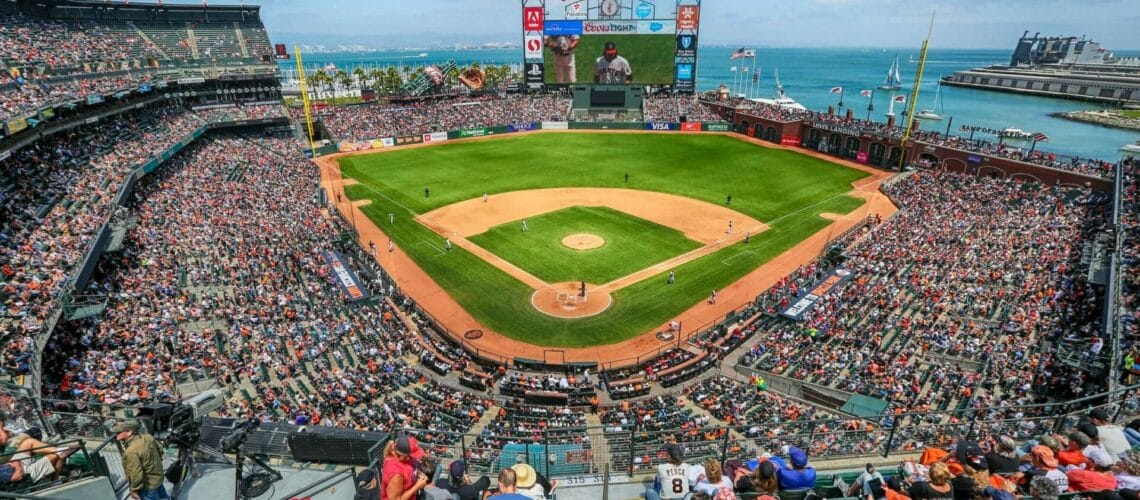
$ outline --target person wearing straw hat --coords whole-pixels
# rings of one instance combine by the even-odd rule
[[[149,500],[169,499],[170,497],[164,486],[163,451],[162,446],[150,434],[140,434],[141,424],[138,420],[131,419],[119,423],[112,428],[116,440],[123,444],[125,449],[122,455],[122,464],[128,480],[131,498]]]
[[[553,491],[557,482],[550,482],[527,463],[517,463],[511,467],[515,472],[517,489],[519,493],[533,500],[542,500]]]

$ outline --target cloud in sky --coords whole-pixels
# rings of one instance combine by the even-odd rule
[[[770,0],[706,0],[702,6],[701,42],[795,47],[830,46],[908,47],[921,44],[932,12],[937,12],[932,48],[1012,48],[1017,37],[1025,30],[1053,35],[1087,35],[1113,50],[1140,50],[1140,11],[1133,0],[863,0],[800,0],[793,2]],[[379,35],[407,37],[407,44],[415,44],[417,35],[428,33],[453,33],[482,37],[479,41],[521,39],[519,0],[262,0],[263,18],[275,41],[291,42],[272,35],[285,37],[303,35],[308,40],[323,34],[366,37]],[[210,4],[238,4],[241,0],[212,0]]]

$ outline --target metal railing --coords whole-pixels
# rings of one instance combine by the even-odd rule
[[[1072,428],[1094,408],[1104,408],[1114,419],[1140,411],[1140,385],[1066,402],[1032,405],[980,408],[880,416],[877,421],[858,418],[833,418],[793,421],[756,421],[747,425],[657,430],[643,430],[635,417],[625,425],[612,424],[600,427],[551,428],[523,435],[480,435],[409,429],[402,430],[418,437],[425,450],[444,464],[460,458],[466,459],[471,474],[493,476],[504,467],[525,461],[546,477],[579,476],[598,474],[607,469],[614,474],[631,474],[651,471],[666,460],[664,449],[671,444],[679,444],[685,449],[686,461],[745,459],[793,445],[805,449],[814,461],[879,455],[886,458],[915,452],[927,447],[945,446],[964,439],[976,440],[989,436],[1007,435],[1021,442],[1040,435],[1064,432]],[[372,460],[378,465],[382,459],[379,443]]]
[[[24,478],[17,482],[0,484],[0,497],[5,498],[17,495],[29,495],[42,490],[55,487],[63,483],[85,479],[90,477],[103,475],[104,469],[95,452],[87,450],[85,441],[78,439],[71,439],[15,452],[15,454],[28,453],[27,457],[23,459],[26,472],[32,462],[37,462],[52,454],[61,452],[68,448],[73,447],[77,450],[69,454],[60,464],[55,474],[48,475],[35,481],[25,473]]]

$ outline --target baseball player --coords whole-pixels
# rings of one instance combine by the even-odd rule
[[[488,194],[485,192],[483,195],[483,201],[485,204],[488,200]]]
[[[371,255],[372,255],[375,259],[377,250],[376,251],[376,246],[374,242],[370,240],[368,244],[369,246]]]
[[[594,83],[605,84],[624,84],[633,82],[632,73],[628,60],[618,54],[618,50],[615,42],[606,42],[603,51],[603,55],[596,59],[595,68]]]
[[[389,213],[388,216],[390,223],[394,223],[394,213]]]
[[[521,231],[526,232],[529,230],[527,223],[527,222],[524,218],[521,222]]]
[[[394,244],[392,240],[390,239],[389,238],[388,245],[388,249],[389,253],[395,252],[394,251]]]
[[[451,251],[452,247],[452,245],[449,238],[445,238],[444,246],[446,251]]]
[[[575,61],[574,51],[579,43],[579,35],[562,35],[558,36],[545,36],[545,45],[551,49],[553,55],[555,83],[561,83],[566,84],[575,83],[576,78]]]
[[[670,285],[675,283],[675,271],[671,270],[668,275],[667,280],[667,284],[671,284]]]
[[[731,219],[728,223],[728,225],[726,233],[727,234],[731,235],[733,231],[733,222]]]
[[[751,234],[750,230],[748,233],[747,231],[744,239],[744,243],[746,244],[750,242]]]
[[[709,300],[709,304],[712,305],[716,303],[717,293],[716,289],[712,289]]]

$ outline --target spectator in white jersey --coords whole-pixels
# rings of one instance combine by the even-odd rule
[[[683,462],[683,449],[678,445],[674,444],[669,446],[665,450],[668,456],[668,463],[657,465],[657,473],[654,483],[646,492],[646,500],[681,499],[687,497],[690,491],[689,474],[692,465]]]

